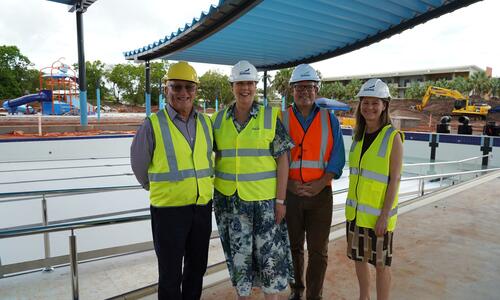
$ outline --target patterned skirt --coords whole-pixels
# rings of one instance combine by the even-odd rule
[[[285,222],[277,225],[274,218],[274,200],[252,201],[241,200],[237,195],[225,196],[215,190],[214,201],[214,209],[219,233],[232,283],[239,296],[249,296],[253,287],[260,287],[265,294],[275,294],[287,289],[289,282],[294,282],[293,275],[293,268],[287,227]]]
[[[347,255],[351,260],[367,262],[377,267],[380,266],[391,266],[393,249],[393,232],[386,232],[383,237],[377,237],[373,229],[369,228],[358,227],[355,220],[350,221],[346,221],[347,253]]]

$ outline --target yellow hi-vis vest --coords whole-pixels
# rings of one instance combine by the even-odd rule
[[[388,124],[379,133],[373,142],[360,159],[364,137],[360,142],[353,141],[350,151],[349,156],[350,175],[349,176],[349,187],[345,209],[346,220],[351,220],[356,219],[356,224],[360,227],[370,228],[374,229],[378,218],[383,207],[389,179],[390,159],[394,138],[399,133],[404,141],[403,133]],[[397,219],[398,192],[397,192],[389,215],[387,231],[394,231]]]
[[[233,195],[236,191],[241,199],[248,201],[266,200],[276,198],[276,176],[277,164],[270,151],[270,145],[274,138],[279,110],[271,107],[261,107],[256,118],[250,117],[250,121],[242,131],[238,133],[231,117],[227,118],[227,109],[212,115],[214,130],[214,135],[217,147],[215,169],[215,188],[221,193],[227,196]]]
[[[150,116],[155,139],[155,147],[152,160],[149,166],[148,175],[150,182],[150,202],[152,206],[161,207],[187,206],[192,204],[205,205],[213,198],[213,160],[212,156],[213,146],[213,136],[210,119],[201,113],[197,113],[196,124],[196,137],[193,151],[186,139],[169,117],[167,111],[164,109]]]

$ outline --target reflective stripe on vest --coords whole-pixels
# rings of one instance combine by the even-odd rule
[[[306,168],[310,168],[325,169],[327,165],[327,162],[321,161],[309,161],[303,160],[301,161],[295,161],[290,164],[290,169],[297,169],[302,167]]]
[[[387,129],[384,135],[382,143],[380,148],[378,152],[378,156],[382,157],[386,157],[385,156],[387,152],[388,141],[392,133],[395,129],[391,126],[391,127]],[[358,141],[353,140],[353,141],[350,148],[350,152],[353,152],[358,142]]]
[[[195,117],[197,135],[192,148],[183,133],[177,128],[164,109],[148,117],[151,123],[156,144],[151,162],[148,168],[148,176],[150,180],[150,202],[153,207],[177,207],[189,205],[206,205],[213,197],[213,180],[212,129],[206,116],[199,114]]]
[[[358,142],[359,141],[353,140],[350,148],[350,152],[353,152]]]
[[[233,149],[226,149],[224,150],[220,150],[216,152],[217,155],[221,157],[232,157],[241,156],[239,157],[246,156],[271,156],[271,153],[269,149],[237,149],[239,150]]]
[[[386,125],[381,130],[371,145],[362,156],[361,154],[364,140],[352,142],[349,158],[350,170],[350,176],[348,194],[346,201],[345,211],[347,220],[351,220],[356,219],[356,224],[361,227],[374,228],[383,208],[389,181],[390,163],[390,155],[395,135],[400,132],[390,125]],[[397,219],[398,203],[398,193],[396,193],[389,215],[387,229],[392,232],[395,227]],[[402,139],[404,142],[404,135]]]
[[[268,179],[277,177],[276,176],[276,171],[271,171],[255,173],[245,174],[237,174],[239,175],[234,174],[226,173],[219,171],[215,171],[215,176],[222,179],[226,180],[235,181],[254,181]]]
[[[328,126],[328,119],[327,121],[328,115],[328,111],[325,109],[320,109],[321,123],[321,129],[322,127],[321,134],[321,142],[320,153],[319,162],[323,162],[324,160],[327,147],[328,139],[328,131],[329,133]],[[320,168],[324,170],[324,167]]]
[[[236,129],[233,118],[227,116],[227,109],[220,111],[212,117],[215,138],[218,149],[216,153],[215,188],[221,193],[228,196],[237,192],[240,198],[246,201],[255,201],[276,198],[276,162],[268,146],[275,137],[275,126],[279,111],[270,107],[259,107],[259,112],[257,116],[252,116],[244,129],[240,133]]]
[[[370,206],[361,204],[362,205],[358,205],[356,200],[351,199],[347,198],[346,201],[346,205],[351,207],[355,209],[359,212],[363,212],[374,216],[380,216],[382,210],[374,208]],[[391,217],[397,214],[398,209],[397,205],[396,207],[390,210],[388,216]]]
[[[284,111],[282,111],[283,123],[284,126],[287,132],[290,133],[289,116],[289,111],[288,109]]]
[[[374,180],[382,183],[387,184],[389,180],[389,176],[388,176],[371,171],[364,169],[362,169],[360,173],[358,167],[350,167],[350,174],[357,175],[359,174],[360,176]]]
[[[272,107],[266,107],[264,113],[264,128],[267,129],[271,129],[272,127]]]
[[[227,109],[223,109],[225,110],[219,112],[213,124],[213,128],[216,129],[220,129],[222,123],[223,117],[226,113]]]
[[[323,175],[328,164],[329,156],[329,144],[333,145],[330,134],[331,128],[328,110],[321,108],[309,126],[317,126],[311,127],[305,132],[302,128],[291,128],[298,126],[296,122],[300,123],[295,115],[292,106],[283,113],[283,123],[285,128],[292,138],[296,145],[303,144],[304,140],[309,139],[306,141],[309,154],[301,155],[306,152],[297,153],[292,149],[291,157],[289,177],[295,180],[309,181],[317,179]],[[319,142],[319,147],[311,145],[311,136],[318,137],[319,141],[315,140],[314,143]],[[290,132],[294,130],[302,130],[300,134],[296,132]],[[307,136],[308,132],[312,135]],[[316,118],[319,118],[319,124]]]
[[[166,173],[153,173],[148,174],[149,180],[153,182],[166,181],[180,181],[189,178],[194,177],[198,178],[209,177],[213,175],[213,169],[211,156],[212,154],[212,141],[205,118],[202,116],[198,117],[202,125],[205,137],[208,147],[207,154],[207,158],[209,162],[209,168],[196,171],[194,169],[178,171],[177,160],[175,153],[174,146],[171,135],[169,125],[166,118],[165,110],[158,111],[158,119],[160,124],[161,132],[163,139],[163,146],[164,146],[170,171]]]
[[[264,128],[267,129],[271,129],[272,127],[272,107],[266,107],[264,113]],[[223,116],[227,114],[227,109],[223,109],[225,110],[219,112],[214,122],[213,127],[215,129],[220,129],[223,120]]]
[[[390,126],[386,131],[380,148],[379,147],[378,156],[381,157],[385,157],[385,156],[387,153],[388,142],[391,135],[395,130],[394,127]]]

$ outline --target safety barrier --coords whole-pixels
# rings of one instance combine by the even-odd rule
[[[83,218],[73,218],[49,223],[47,219],[47,211],[46,198],[49,197],[108,192],[112,191],[141,189],[138,185],[129,186],[90,188],[43,191],[38,191],[7,193],[0,194],[0,204],[15,201],[32,200],[36,197],[41,198],[42,204],[42,223],[0,229],[0,239],[39,234],[44,234],[44,259],[24,262],[8,265],[2,265],[0,259],[0,278],[6,275],[38,269],[48,272],[55,266],[71,265],[71,279],[74,300],[78,298],[78,262],[91,260],[119,255],[136,253],[154,249],[151,242],[139,243],[78,253],[75,231],[79,229],[134,222],[145,221],[150,219],[149,213],[135,216],[115,217],[116,215],[144,212],[149,208],[94,215]],[[416,176],[404,178],[400,181],[418,181],[417,197],[426,194],[425,181],[437,179],[441,182],[446,178],[452,179],[451,184],[460,183],[465,176],[478,176],[483,173],[500,170],[498,168],[476,170]],[[50,252],[49,232],[70,231],[69,240],[69,255],[51,257]],[[220,262],[209,267],[209,272],[213,272],[217,266],[219,269],[224,262]],[[413,164],[407,166],[446,164],[451,162],[437,163]],[[334,194],[346,193],[348,189],[334,190]],[[213,231],[211,238],[218,238],[217,231]],[[342,222],[336,222],[331,227],[339,226]],[[337,211],[343,207],[336,207]],[[476,159],[481,157],[469,158]]]

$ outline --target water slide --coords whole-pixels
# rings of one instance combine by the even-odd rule
[[[18,107],[29,103],[37,101],[42,102],[52,102],[52,91],[48,90],[43,90],[39,93],[33,94],[23,96],[15,99],[3,101],[3,108],[7,110],[10,113],[15,113],[18,109]]]

